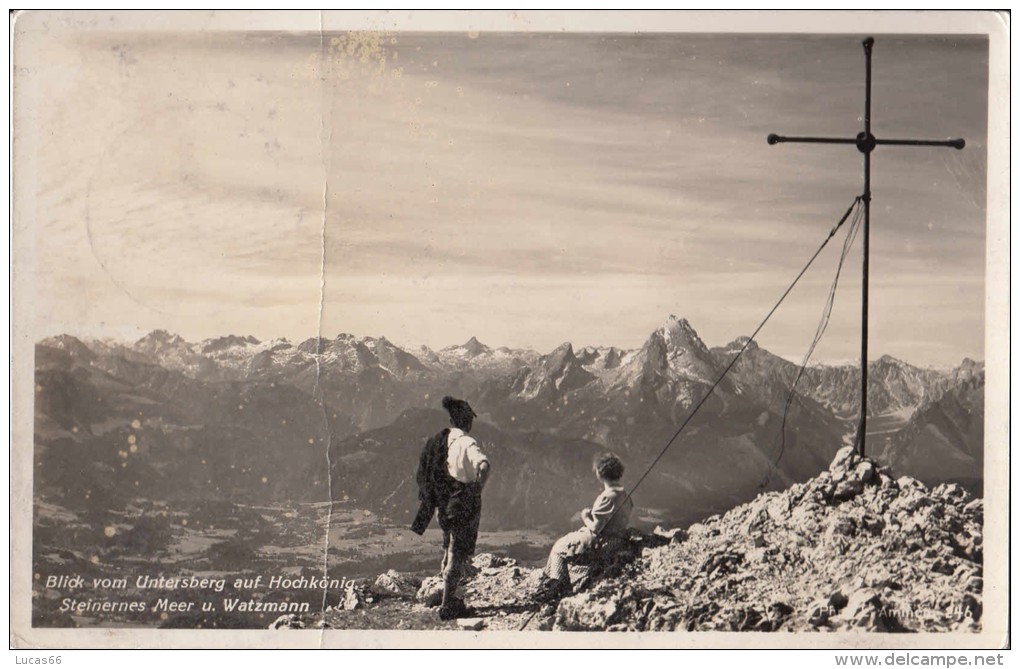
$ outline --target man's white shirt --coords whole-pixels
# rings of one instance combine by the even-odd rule
[[[487,456],[482,452],[475,439],[469,436],[458,428],[451,428],[448,437],[448,453],[447,462],[449,474],[455,479],[463,483],[471,483],[479,480],[479,468],[483,462],[488,462]]]

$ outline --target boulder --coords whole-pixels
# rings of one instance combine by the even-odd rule
[[[909,476],[900,476],[896,481],[896,485],[901,492],[921,493],[923,494],[927,492],[927,490],[923,483]]]
[[[875,463],[868,458],[859,456],[851,445],[839,449],[828,470],[816,479],[820,481],[827,475],[834,484],[830,487],[826,486],[827,498],[842,502],[859,496],[868,484],[883,484],[879,469]]]
[[[765,623],[762,627],[763,631],[777,631],[791,615],[794,611],[793,607],[783,601],[777,601],[772,602],[766,609],[766,619]]]
[[[753,631],[758,631],[762,630],[762,626],[769,624],[764,613],[754,606],[750,605],[744,605],[725,610],[720,616],[723,620],[724,625],[726,630],[738,632]]]
[[[849,515],[837,514],[832,517],[828,522],[823,536],[830,542],[834,540],[838,537],[852,537],[857,535],[857,525]]]
[[[875,476],[876,468],[872,461],[866,459],[859,462],[854,469],[853,474],[854,478],[865,484],[872,482]]]
[[[959,556],[978,563],[982,561],[983,552],[982,545],[983,541],[979,526],[972,529],[968,530],[952,535],[951,540],[953,548],[955,554]]]
[[[878,473],[879,475],[879,480],[878,482],[881,489],[893,493],[899,489],[897,480],[895,479],[885,470],[880,469]]]
[[[606,629],[615,619],[620,611],[619,603],[614,598],[602,599],[597,598],[591,593],[584,593],[560,600],[556,612],[554,626],[554,630],[571,631],[601,631]]]
[[[514,559],[507,557],[499,556],[489,553],[482,553],[477,555],[472,559],[471,563],[474,568],[478,570],[494,568],[515,566],[518,563]]]
[[[392,569],[379,575],[372,586],[372,590],[378,594],[406,598],[410,598],[415,596],[421,584],[421,580],[398,572]]]
[[[932,496],[949,500],[966,500],[971,496],[958,483],[944,483],[935,487],[931,492]]]
[[[856,452],[853,446],[844,446],[837,451],[829,467],[829,472],[832,476],[832,480],[842,480],[850,469],[855,465],[858,457]]]
[[[887,566],[879,565],[866,569],[864,576],[864,584],[868,587],[880,589],[887,588],[898,590],[902,587],[897,576],[895,576]]]
[[[965,515],[970,518],[972,518],[979,524],[983,523],[983,499],[974,499],[965,505],[963,510]]]
[[[828,596],[827,603],[831,609],[837,612],[845,608],[849,602],[849,598],[839,591],[835,591]]]
[[[415,597],[417,601],[428,607],[432,607],[439,606],[442,602],[442,598],[444,586],[443,579],[437,576],[433,576],[424,579]]]
[[[872,514],[867,514],[862,518],[861,525],[873,536],[880,536],[884,531],[886,524],[882,517]]]
[[[687,532],[681,528],[665,529],[661,526],[656,526],[653,531],[653,535],[664,539],[666,543],[682,543],[687,537]]]
[[[348,587],[344,589],[339,602],[336,608],[349,611],[357,609],[373,602],[374,598],[362,588],[356,587]]]
[[[698,570],[710,577],[718,577],[735,572],[740,565],[744,562],[744,554],[734,551],[724,550],[709,555],[702,563]]]
[[[304,623],[294,614],[286,614],[279,617],[269,625],[269,630],[290,629],[305,629]]]
[[[814,627],[820,627],[828,624],[830,616],[835,614],[824,600],[818,600],[811,605],[808,616],[808,623]]]

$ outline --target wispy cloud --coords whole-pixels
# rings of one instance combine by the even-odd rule
[[[766,146],[766,133],[855,135],[860,125],[863,58],[858,40],[842,36],[411,34],[354,42],[346,35],[326,36],[330,63],[323,66],[318,34],[110,34],[40,47],[32,75],[39,117],[21,125],[39,147],[38,248],[48,259],[35,296],[52,319],[42,327],[167,327],[195,337],[234,331],[302,339],[316,331],[323,182],[327,180],[325,327],[441,346],[476,335],[493,343],[550,348],[564,340],[636,346],[670,311],[687,316],[712,344],[747,333],[860,190],[860,155],[851,147]],[[881,37],[875,51],[875,128],[878,133],[927,137],[966,136],[965,152],[882,148],[875,153],[872,348],[924,363],[948,364],[965,356],[982,357],[987,46],[980,38]],[[791,356],[810,337],[832,269],[830,252],[762,343]],[[851,358],[857,347],[856,255],[822,355]]]

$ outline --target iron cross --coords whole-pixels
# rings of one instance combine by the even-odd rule
[[[866,60],[865,89],[864,128],[855,138],[791,137],[769,134],[767,140],[770,145],[791,142],[827,144],[854,144],[863,155],[864,182],[863,199],[863,268],[862,293],[861,374],[860,420],[856,442],[859,454],[864,456],[867,420],[868,346],[868,298],[869,276],[869,236],[871,187],[871,152],[879,145],[908,146],[937,146],[964,149],[965,139],[937,140],[890,139],[876,138],[871,132],[871,86],[873,37],[868,37],[862,42]]]

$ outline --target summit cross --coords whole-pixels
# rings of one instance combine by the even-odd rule
[[[853,144],[863,155],[864,190],[862,195],[863,205],[863,258],[862,303],[861,364],[861,386],[860,419],[856,440],[857,451],[863,457],[865,453],[867,418],[868,348],[869,237],[871,190],[871,154],[877,146],[887,145],[893,146],[948,147],[962,150],[966,144],[964,139],[937,140],[876,138],[871,131],[872,49],[875,41],[871,36],[862,41],[866,60],[865,83],[864,129],[853,138],[785,136],[770,133],[766,139],[771,146],[780,143]]]

